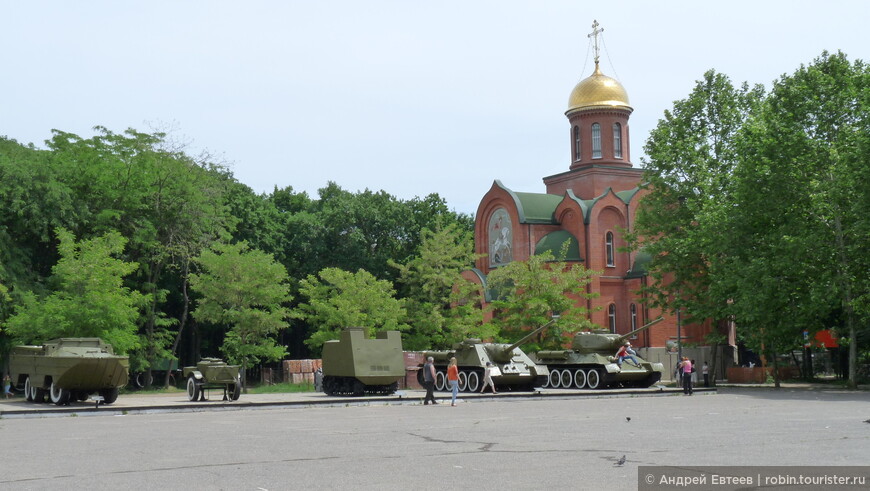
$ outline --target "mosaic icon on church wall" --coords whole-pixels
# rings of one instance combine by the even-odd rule
[[[512,223],[507,211],[503,208],[499,208],[494,211],[490,218],[488,227],[489,255],[489,263],[490,267],[495,267],[506,264],[512,261]]]

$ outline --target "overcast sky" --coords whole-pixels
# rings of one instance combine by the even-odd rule
[[[544,192],[543,177],[569,170],[569,127],[564,114],[571,89],[593,70],[587,35],[595,18],[604,29],[601,70],[624,84],[634,109],[630,125],[633,164],[641,167],[643,142],[673,101],[685,98],[708,68],[728,75],[734,83],[761,83],[769,88],[772,81],[810,62],[826,50],[868,61],[870,1],[698,1],[408,1],[85,1],[4,1],[0,23],[0,135],[42,147],[54,128],[90,138],[97,124],[119,133],[130,127],[147,132],[171,127],[175,138],[189,142],[191,155],[207,150],[229,164],[237,179],[262,193],[289,186],[313,196],[331,180],[350,191],[383,190],[403,200],[438,192],[454,210],[472,214],[495,178],[514,191]]]

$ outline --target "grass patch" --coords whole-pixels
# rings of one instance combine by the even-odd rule
[[[286,393],[314,392],[314,384],[302,384],[280,383],[278,384],[253,386],[248,388],[248,393],[253,394]]]

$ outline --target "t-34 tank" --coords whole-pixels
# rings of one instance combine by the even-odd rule
[[[331,340],[324,343],[322,355],[323,383],[323,392],[329,395],[349,395],[360,396],[368,394],[390,395],[398,389],[398,380],[405,376],[405,365],[400,331],[382,331],[377,333],[375,339],[366,339],[364,328],[352,327],[342,330],[339,340]]]
[[[661,317],[655,320],[635,330],[623,335],[606,332],[583,332],[576,334],[570,350],[539,351],[534,356],[539,363],[545,363],[550,371],[547,387],[556,388],[583,388],[594,389],[617,386],[636,387],[649,387],[659,381],[665,369],[661,363],[649,362],[633,354],[640,364],[636,367],[628,360],[624,360],[620,369],[616,361],[615,354],[627,339],[661,321]]]
[[[16,346],[10,352],[10,370],[12,381],[18,386],[23,386],[26,400],[33,402],[44,402],[47,394],[56,405],[64,405],[72,401],[85,401],[90,394],[99,403],[111,404],[117,400],[119,389],[125,385],[128,378],[129,362],[128,357],[114,354],[112,346],[97,338],[61,338],[46,342],[43,346]]]
[[[187,381],[186,386],[189,401],[206,401],[206,389],[218,389],[223,390],[223,400],[238,400],[241,392],[240,371],[240,365],[229,365],[221,359],[205,357],[201,359],[196,366],[184,367],[182,371],[183,376]]]
[[[435,389],[440,390],[451,390],[445,374],[451,357],[456,357],[459,370],[459,391],[477,392],[481,386],[486,363],[491,362],[495,368],[491,374],[494,383],[498,389],[529,390],[546,385],[548,378],[548,367],[537,363],[524,352],[519,347],[551,324],[552,321],[532,331],[514,344],[498,343],[484,343],[479,339],[468,339],[454,345],[452,350],[423,352],[425,357],[433,357],[436,370],[436,378]],[[423,386],[423,373],[422,369],[418,371],[418,382]]]

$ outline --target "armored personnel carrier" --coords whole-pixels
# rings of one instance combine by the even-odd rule
[[[534,356],[538,363],[545,363],[550,370],[546,387],[561,388],[595,389],[620,386],[627,387],[649,387],[659,381],[664,371],[662,363],[648,362],[634,354],[639,363],[637,367],[626,360],[619,366],[614,355],[627,339],[661,321],[661,317],[635,330],[623,335],[606,332],[581,332],[575,335],[571,350],[538,351]]]
[[[526,354],[519,347],[551,324],[552,321],[534,330],[513,344],[499,343],[484,343],[479,339],[467,339],[460,343],[454,345],[452,350],[424,352],[424,357],[433,357],[436,370],[435,390],[451,390],[445,373],[451,357],[456,357],[459,370],[459,391],[477,392],[481,386],[486,363],[490,361],[495,368],[491,374],[495,386],[500,390],[532,390],[545,385],[548,379],[548,367],[534,361]],[[419,384],[423,385],[423,372],[421,368],[417,375]]]
[[[390,395],[398,389],[398,380],[405,376],[405,366],[401,340],[401,333],[397,331],[382,331],[377,333],[375,339],[367,339],[363,328],[352,327],[342,330],[339,340],[331,340],[324,343],[322,355],[323,383],[323,392],[329,395],[349,395],[360,396],[368,394]]]
[[[229,365],[219,358],[202,358],[196,366],[184,367],[182,371],[183,376],[187,381],[186,386],[189,401],[202,401],[207,400],[206,394],[208,389],[218,389],[223,390],[223,400],[238,400],[241,392],[240,371],[240,365]]]
[[[48,396],[51,402],[57,405],[65,405],[72,401],[84,401],[90,396],[99,403],[110,404],[116,401],[119,393],[119,388],[125,385],[128,378],[129,362],[128,357],[115,355],[111,346],[98,338],[61,338],[46,342],[43,346],[17,346],[10,351],[10,372],[13,383],[18,387],[23,386],[26,401],[40,403]]]

